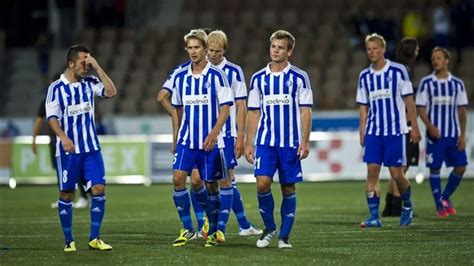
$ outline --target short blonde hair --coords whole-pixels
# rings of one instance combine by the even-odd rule
[[[288,43],[288,50],[293,50],[296,44],[295,39],[293,35],[287,31],[283,30],[278,30],[272,34],[270,38],[270,42],[271,42],[275,39],[287,39]]]
[[[210,32],[208,36],[208,42],[211,43],[215,42],[222,46],[225,53],[227,51],[228,47],[228,40],[226,34],[221,30],[215,30],[211,32]]]
[[[205,49],[206,48],[208,47],[208,37],[205,31],[201,29],[194,29],[184,36],[184,41],[186,46],[188,42],[191,39],[196,39],[202,42],[202,43]]]
[[[451,56],[449,51],[445,48],[437,46],[433,48],[432,53],[433,54],[435,52],[439,51],[443,53],[445,57],[445,59],[448,59],[449,60]]]
[[[380,35],[376,33],[372,33],[372,34],[366,36],[365,41],[366,46],[368,42],[375,42],[382,46],[384,48],[386,48],[386,43],[383,36]]]

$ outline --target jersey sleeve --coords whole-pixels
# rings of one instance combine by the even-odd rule
[[[261,107],[261,94],[259,88],[258,80],[255,76],[251,78],[250,89],[248,97],[248,108],[249,110],[253,110],[260,109]]]
[[[298,84],[299,92],[299,97],[298,102],[299,100],[299,106],[302,107],[306,106],[307,107],[312,107],[313,103],[313,94],[311,86],[309,77],[305,72],[301,79],[300,81],[299,79],[300,84]]]
[[[105,94],[105,89],[104,85],[97,77],[93,76],[89,76],[86,80],[88,81],[94,94],[97,96],[102,97],[107,97]]]
[[[423,82],[423,78],[419,83],[418,87],[418,91],[416,95],[416,106],[422,107],[426,107],[427,106],[429,102],[428,95],[428,84],[427,82]]]
[[[46,116],[47,120],[48,120],[54,117],[58,120],[62,118],[62,112],[60,108],[59,95],[59,91],[58,87],[50,86],[48,89],[47,97],[46,98],[44,108],[45,108]]]
[[[225,75],[222,71],[221,72],[217,72],[220,73],[215,77],[217,78],[216,83],[217,95],[219,103],[220,106],[225,105],[233,105],[234,99],[234,93],[230,86],[226,76]]]
[[[461,81],[459,84],[459,91],[456,96],[455,102],[457,107],[463,106],[467,106],[468,104],[468,100],[466,90],[463,82]]]
[[[410,80],[406,79],[408,80],[405,80],[401,81],[400,87],[401,91],[401,95],[404,96],[408,96],[413,94],[413,86]]]
[[[168,74],[167,78],[162,86],[162,89],[164,89],[170,92],[171,94],[173,91],[173,82],[175,75],[177,71],[177,68],[175,68]]]
[[[171,96],[172,94],[171,100],[172,107],[179,108],[183,106],[181,95],[179,92],[178,79],[177,81],[176,77],[173,77],[173,81],[170,83],[172,84],[171,89],[172,87]]]
[[[365,84],[364,85],[364,81],[362,77],[362,72],[359,76],[358,83],[356,99],[356,103],[358,104],[367,105],[369,104],[369,98],[368,91]]]
[[[244,75],[241,68],[239,67],[237,72],[236,73],[236,77],[232,85],[232,88],[234,92],[235,100],[243,100],[247,98],[247,89],[244,77]]]

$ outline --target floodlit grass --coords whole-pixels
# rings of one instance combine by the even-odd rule
[[[294,250],[279,250],[274,242],[269,248],[259,249],[255,247],[256,237],[239,237],[235,216],[231,214],[225,244],[212,248],[204,248],[201,240],[193,241],[180,248],[171,247],[181,226],[172,201],[172,185],[135,186],[115,185],[108,186],[106,212],[102,230],[102,238],[114,247],[112,252],[89,251],[87,247],[89,228],[89,210],[74,210],[74,232],[78,251],[70,255],[63,252],[63,238],[57,212],[48,206],[57,198],[56,186],[21,186],[13,190],[0,186],[0,265],[23,264],[93,264],[97,263],[112,264],[147,264],[164,265],[177,264],[200,265],[204,264],[235,265],[252,265],[271,264],[275,265],[366,264],[434,264],[474,265],[474,180],[464,180],[452,199],[459,214],[445,219],[436,219],[433,202],[428,183],[413,184],[413,200],[415,208],[415,218],[413,224],[407,228],[400,228],[398,218],[383,218],[384,227],[377,229],[360,229],[358,223],[368,217],[363,182],[330,182],[297,184],[297,215],[291,238]],[[254,184],[239,184],[248,217],[258,227],[263,227],[258,211]],[[278,184],[274,184],[273,189],[275,200],[275,216],[279,224],[279,209],[281,198]],[[384,182],[382,188],[387,188]]]

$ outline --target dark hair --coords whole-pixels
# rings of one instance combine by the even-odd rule
[[[407,37],[402,39],[397,47],[396,52],[396,61],[404,65],[410,67],[408,68],[413,69],[414,66],[416,61],[416,57],[415,53],[418,46],[418,42],[415,38]]]
[[[81,44],[77,44],[70,47],[67,52],[67,58],[66,56],[67,61],[66,62],[68,65],[69,61],[73,61],[76,59],[77,59],[79,53],[82,52],[86,53],[90,53],[90,51],[86,46]]]

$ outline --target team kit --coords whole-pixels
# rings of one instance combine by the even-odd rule
[[[173,188],[172,196],[181,226],[176,239],[170,239],[170,245],[181,248],[191,241],[202,239],[206,248],[225,244],[227,222],[232,211],[237,218],[240,236],[257,236],[256,248],[267,248],[275,242],[279,249],[294,249],[290,239],[296,216],[297,199],[296,184],[303,181],[304,172],[300,162],[309,155],[313,100],[313,90],[307,72],[290,63],[291,56],[296,50],[296,40],[290,32],[279,30],[269,35],[269,62],[252,75],[248,88],[240,66],[227,60],[225,54],[229,47],[226,34],[220,30],[193,29],[183,37],[183,43],[189,60],[179,63],[170,73],[157,95],[157,100],[170,116],[173,130],[170,160]],[[370,216],[358,225],[363,228],[383,227],[379,212],[380,199],[379,174],[381,166],[389,167],[391,179],[400,199],[400,227],[406,227],[412,223],[414,210],[409,182],[403,170],[408,164],[407,146],[417,145],[421,138],[417,117],[426,125],[427,159],[436,215],[441,218],[457,214],[450,197],[461,182],[467,163],[465,140],[467,96],[463,81],[448,71],[449,51],[437,46],[432,53],[433,73],[421,79],[416,94],[413,87],[410,70],[405,64],[384,58],[386,44],[383,37],[375,33],[365,37],[365,47],[370,65],[361,71],[354,92],[359,109],[360,123],[360,141],[364,161],[367,165],[366,197]],[[105,252],[113,248],[101,238],[100,231],[105,212],[106,194],[105,169],[94,119],[95,97],[108,98],[117,95],[117,88],[86,46],[80,44],[69,47],[66,57],[67,67],[62,75],[48,87],[45,106],[48,123],[56,135],[56,157],[59,193],[58,214],[65,241],[64,252],[76,252],[76,245],[72,228],[72,203],[78,182],[91,192],[90,215],[91,222],[88,248]],[[238,159],[243,156],[254,168],[258,208],[264,227],[260,230],[247,218],[234,173]],[[280,207],[280,225],[276,221],[274,215],[275,204],[271,188],[277,171],[282,199]],[[440,171],[443,163],[453,168],[442,191]],[[189,176],[191,188],[185,187]],[[96,75],[90,75],[92,69]]]

